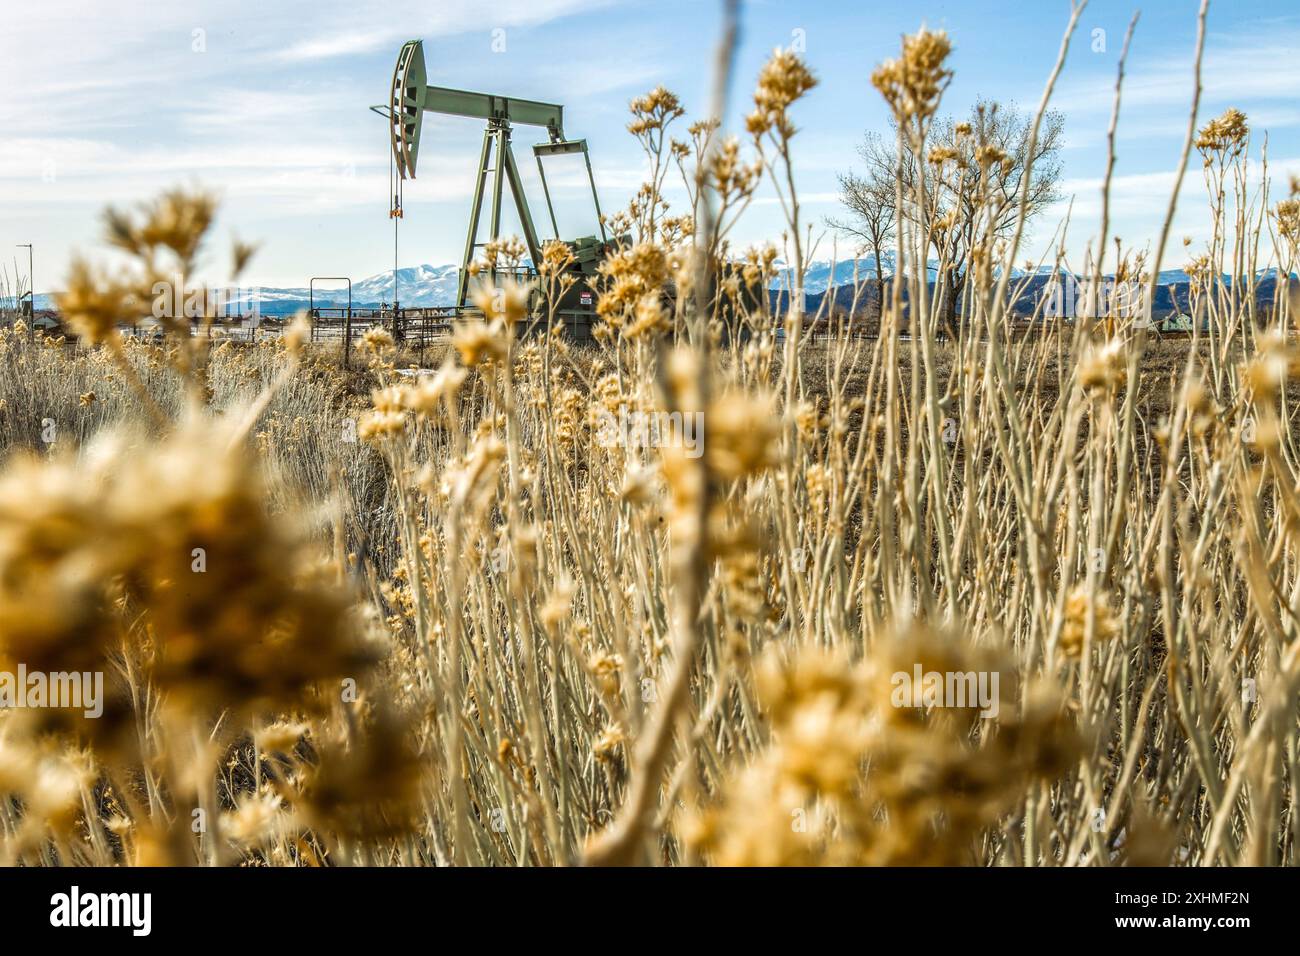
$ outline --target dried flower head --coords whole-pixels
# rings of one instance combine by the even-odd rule
[[[780,423],[773,398],[767,395],[730,390],[713,401],[705,415],[705,457],[712,473],[725,479],[735,479],[762,472],[778,461]]]
[[[1102,344],[1089,346],[1080,359],[1077,368],[1078,383],[1089,395],[1098,396],[1112,394],[1125,384],[1127,377],[1127,357],[1122,339],[1112,339]]]
[[[509,349],[509,327],[502,321],[486,322],[475,320],[468,320],[458,324],[452,337],[452,344],[459,354],[464,365],[471,367],[501,362],[506,359]]]
[[[1243,151],[1249,134],[1249,129],[1245,114],[1235,108],[1228,108],[1224,113],[1209,122],[1199,131],[1195,146],[1202,154],[1207,165],[1213,160],[1236,157]]]
[[[472,301],[490,323],[498,321],[511,324],[522,320],[529,315],[529,298],[531,289],[529,285],[509,281],[499,286],[494,286],[487,283],[478,285],[472,295]]]
[[[262,845],[275,837],[286,816],[281,810],[282,799],[279,795],[271,793],[260,793],[240,799],[233,811],[222,814],[221,832],[234,843],[241,846],[254,847]]]
[[[305,822],[313,827],[348,839],[368,841],[392,839],[410,832],[419,825],[423,796],[424,768],[415,745],[415,715],[380,706],[370,721],[348,740],[323,740],[318,763],[311,771],[303,788],[302,811]]]
[[[754,95],[754,110],[747,119],[747,131],[756,138],[773,131],[783,139],[789,139],[796,130],[788,117],[788,108],[817,85],[817,81],[802,59],[792,50],[776,49],[760,72]]]
[[[361,338],[362,347],[376,357],[381,356],[393,349],[394,342],[391,334],[381,326],[375,325],[367,329]]]
[[[65,320],[74,332],[92,344],[104,342],[116,334],[116,325],[130,321],[135,314],[135,297],[132,289],[118,280],[97,271],[84,260],[75,258],[65,283],[65,291],[56,296],[56,303]]]
[[[1082,654],[1088,627],[1092,627],[1092,642],[1096,644],[1113,639],[1118,633],[1118,626],[1108,601],[1103,593],[1090,591],[1084,584],[1074,588],[1067,597],[1064,612],[1065,616],[1060,638],[1060,648],[1067,657],[1078,658]]]
[[[944,64],[952,49],[950,41],[944,31],[933,32],[923,27],[919,32],[903,37],[901,57],[884,62],[872,73],[871,82],[881,93],[899,121],[905,124],[913,120],[926,120],[934,114],[942,94],[953,74]]]
[[[453,401],[467,374],[465,369],[456,365],[449,356],[434,376],[422,378],[414,387],[405,390],[403,396],[403,406],[422,418],[433,416],[441,405]]]
[[[655,131],[661,131],[674,119],[683,115],[685,111],[676,95],[661,85],[642,96],[633,99],[628,106],[633,118],[628,125],[628,131],[640,139]]]

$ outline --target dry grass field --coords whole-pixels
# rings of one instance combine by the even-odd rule
[[[630,129],[646,147],[655,178],[617,219],[633,240],[602,267],[599,341],[583,347],[526,322],[526,290],[490,279],[521,252],[508,242],[487,249],[472,319],[418,377],[382,329],[369,332],[352,371],[294,330],[253,346],[191,336],[183,319],[160,346],[123,340],[116,328],[146,312],[154,277],[192,273],[215,210],[208,196],[180,191],[106,218],[106,241],[132,260],[120,271],[77,265],[59,302],[76,346],[14,326],[0,330],[0,670],[104,674],[103,708],[32,706],[0,715],[0,863],[30,865],[1177,865],[1293,865],[1300,861],[1300,444],[1296,424],[1300,354],[1285,280],[1267,316],[1221,275],[1252,276],[1257,262],[1294,270],[1300,241],[1300,183],[1279,201],[1245,190],[1252,134],[1240,113],[1189,125],[1183,164],[1203,168],[1219,232],[1196,272],[1194,340],[1164,341],[1138,315],[1058,325],[1039,336],[1012,335],[1007,291],[1021,236],[985,235],[978,207],[957,337],[939,337],[944,305],[913,269],[954,225],[928,190],[956,178],[982,183],[1006,155],[977,142],[974,163],[926,147],[947,79],[948,37],[921,30],[872,75],[909,150],[935,171],[898,187],[900,272],[877,339],[804,337],[807,315],[741,306],[776,275],[775,250],[732,250],[727,234],[763,178],[776,185],[788,217],[789,261],[803,262],[806,230],[790,171],[799,161],[798,102],[817,82],[796,54],[778,51],[757,78],[748,126],[738,140],[684,117],[674,95],[660,88],[633,103]],[[678,168],[699,203],[695,219],[667,214],[658,189]],[[538,280],[548,304],[559,300],[566,246],[548,245]],[[1169,244],[1168,221],[1151,263],[1122,253],[1122,267],[1146,285]],[[649,442],[609,431],[610,420],[657,422]],[[957,674],[990,694],[950,699]],[[900,336],[904,284],[913,334]]]

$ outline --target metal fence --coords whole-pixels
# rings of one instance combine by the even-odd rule
[[[370,328],[381,327],[390,333],[398,347],[422,352],[429,346],[446,341],[451,334],[452,324],[461,311],[455,307],[381,309],[324,307],[314,309],[308,314],[311,330],[311,341],[315,343],[341,343],[346,353]]]
[[[452,324],[461,311],[453,307],[397,309],[394,315],[394,309],[321,307],[306,312],[312,343],[341,345],[348,351],[372,328],[379,327],[387,330],[399,347],[422,351],[431,345],[446,341],[451,334]],[[224,315],[210,322],[192,321],[190,327],[191,335],[248,343],[278,339],[295,316],[252,315]],[[161,325],[151,322],[121,327],[123,334],[142,341],[161,341],[165,335]]]

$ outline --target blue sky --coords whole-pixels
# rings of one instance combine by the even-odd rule
[[[12,275],[16,243],[35,242],[38,291],[59,287],[72,251],[97,252],[98,213],[105,203],[131,204],[174,184],[201,184],[224,198],[210,277],[220,279],[230,235],[263,243],[247,279],[256,284],[301,286],[313,275],[364,277],[392,268],[394,231],[387,215],[388,152],[384,122],[366,109],[383,100],[397,50],[408,37],[424,39],[430,83],[563,102],[568,135],[588,138],[604,210],[621,206],[646,173],[640,150],[625,130],[627,100],[660,82],[679,93],[693,118],[705,107],[718,16],[715,4],[656,0],[534,0],[311,3],[258,0],[112,4],[42,0],[6,11],[0,54],[0,260]],[[761,64],[774,47],[800,42],[821,84],[796,108],[798,184],[806,213],[814,222],[837,214],[835,172],[852,167],[863,131],[887,129],[884,105],[867,80],[873,66],[896,52],[900,35],[924,24],[950,32],[955,76],[943,112],[964,113],[978,95],[1033,107],[1040,96],[1069,14],[1068,2],[759,2],[746,3],[733,102],[739,117]],[[1156,234],[1173,180],[1190,94],[1196,2],[1146,4],[1131,52],[1114,193],[1114,234],[1138,244]],[[1222,0],[1211,7],[1202,120],[1233,104],[1249,114],[1257,154],[1267,129],[1270,170],[1281,182],[1300,165],[1300,14],[1278,0]],[[1115,66],[1133,3],[1093,0],[1085,13],[1054,103],[1066,116],[1065,191],[1074,200],[1068,246],[1077,258],[1095,227]],[[459,261],[481,129],[476,121],[432,117],[425,123],[418,180],[408,185],[398,252],[401,266]],[[1183,264],[1182,235],[1201,241],[1208,231],[1198,164],[1192,163],[1167,266]],[[783,220],[772,195],[763,193],[734,236],[739,244],[780,239]],[[596,231],[574,175],[560,176],[566,236]],[[1037,222],[1029,251],[1043,249],[1068,208],[1064,202]],[[517,155],[534,187],[529,147],[541,131],[516,130]],[[818,256],[830,257],[835,236],[826,233]],[[540,221],[540,190],[533,191],[534,214]]]

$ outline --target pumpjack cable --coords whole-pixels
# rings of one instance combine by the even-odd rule
[[[393,220],[394,226],[393,313],[394,330],[396,331],[398,291],[398,232],[399,220],[403,217],[404,183],[395,166],[395,157],[390,149],[390,169],[389,192],[391,197],[390,216]],[[396,116],[392,119],[396,123]]]

